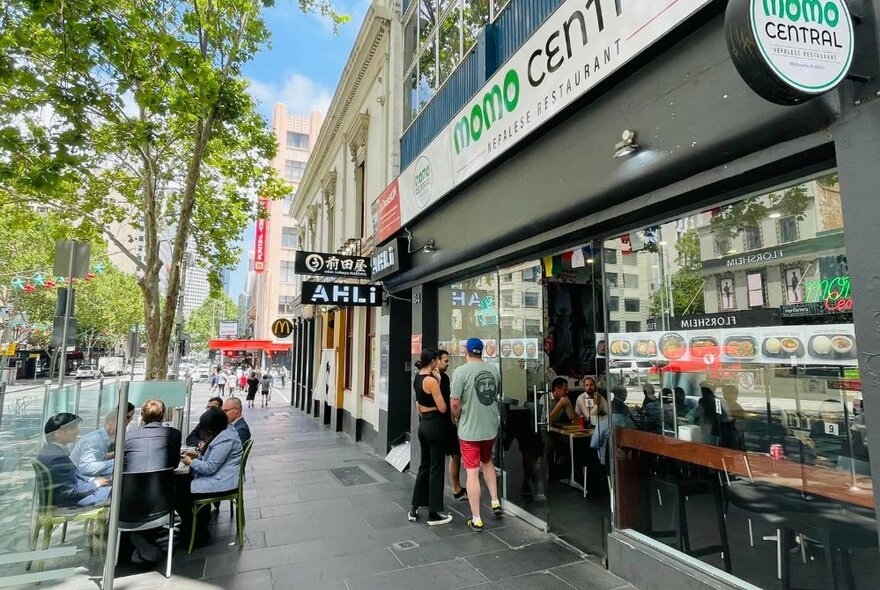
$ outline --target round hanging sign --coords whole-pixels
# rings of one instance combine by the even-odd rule
[[[852,63],[854,48],[854,37],[852,19],[844,0],[729,0],[725,18],[725,34],[728,50],[739,73],[749,86],[759,95],[772,102],[785,105],[797,104],[834,89],[845,77]]]

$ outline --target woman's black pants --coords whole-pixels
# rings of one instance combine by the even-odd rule
[[[434,411],[422,414],[418,432],[418,437],[420,444],[421,460],[412,498],[412,505],[416,507],[428,506],[429,510],[433,512],[441,512],[444,504],[444,487],[445,459],[449,444],[449,422],[447,417],[439,412]]]

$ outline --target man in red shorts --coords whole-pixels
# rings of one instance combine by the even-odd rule
[[[466,524],[474,531],[483,531],[483,522],[480,516],[480,498],[481,490],[479,478],[480,467],[490,495],[492,510],[496,517],[503,516],[503,511],[498,499],[496,474],[492,458],[494,444],[497,437],[500,423],[498,400],[500,377],[498,369],[482,360],[483,344],[479,338],[469,338],[466,344],[467,362],[453,373],[451,388],[451,408],[453,420],[457,421],[463,463],[467,474],[466,490],[473,517]]]

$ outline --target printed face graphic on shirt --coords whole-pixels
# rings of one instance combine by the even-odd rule
[[[478,398],[481,404],[489,407],[495,403],[497,394],[498,387],[495,376],[490,371],[482,371],[476,375],[475,382],[475,386]]]

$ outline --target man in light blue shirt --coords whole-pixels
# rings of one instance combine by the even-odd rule
[[[105,418],[105,425],[101,428],[87,434],[79,439],[74,446],[70,454],[71,461],[76,465],[78,474],[85,477],[93,477],[112,476],[115,452],[109,451],[114,441],[117,429],[117,410],[113,409]],[[134,411],[134,405],[129,402],[126,420],[126,427],[132,419]]]

